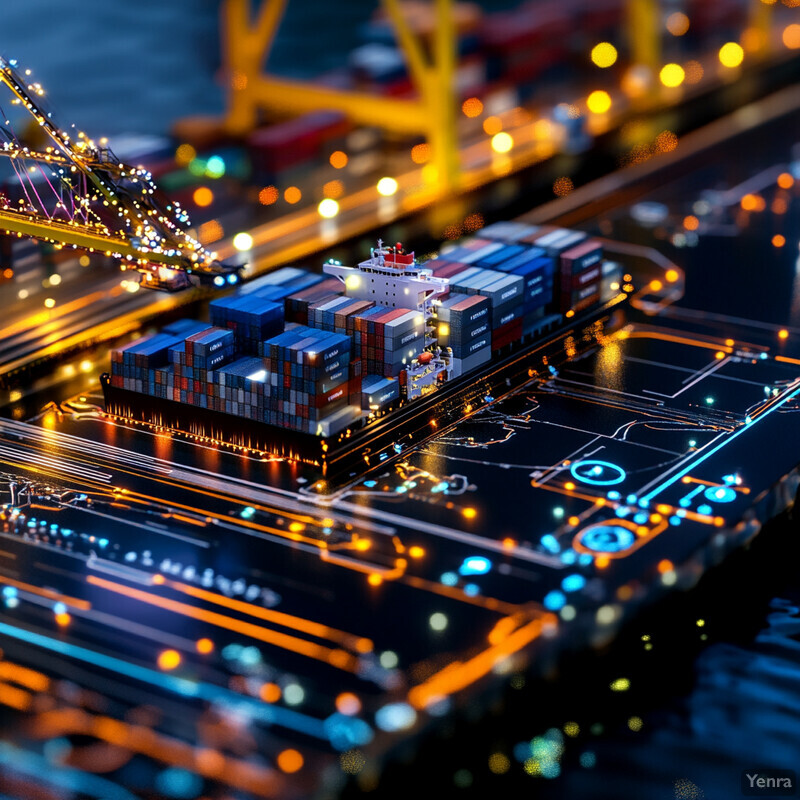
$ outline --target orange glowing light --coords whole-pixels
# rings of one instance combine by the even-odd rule
[[[579,517],[575,516],[570,516],[568,519],[568,523],[569,525],[574,527],[580,524],[580,520]]]
[[[508,549],[512,549],[516,546],[516,542],[513,538],[507,537],[502,540],[502,544],[504,548]]]
[[[787,241],[784,236],[780,234],[777,234],[773,236],[771,241],[774,247],[779,248],[783,247]]]
[[[741,199],[740,204],[742,209],[748,211],[755,211],[759,212],[764,210],[766,207],[766,203],[763,197],[755,194],[746,194]]]
[[[163,670],[172,670],[179,666],[181,662],[181,655],[176,650],[168,649],[159,654],[157,661],[159,668]]]
[[[163,575],[157,573],[152,576],[152,583],[158,585],[165,584],[165,579]]]
[[[690,21],[687,15],[681,12],[674,12],[668,16],[666,23],[666,27],[671,34],[676,37],[684,35],[689,29],[690,25]]]
[[[279,701],[282,695],[281,689],[276,683],[268,682],[262,685],[259,691],[259,696],[262,701],[269,703],[275,703]]]
[[[565,483],[565,489],[568,491],[573,491],[576,487],[574,483],[569,481]]]
[[[368,550],[371,546],[371,541],[368,539],[362,538],[356,540],[354,544],[355,548],[359,551],[364,551]]]
[[[788,339],[789,334],[787,329],[781,329],[778,333],[778,338],[782,340],[784,340]]]
[[[55,620],[58,625],[62,627],[67,626],[71,621],[71,617],[69,613],[63,612],[55,615]]]
[[[411,159],[416,164],[424,164],[430,159],[430,146],[426,143],[421,143],[413,146],[411,149]]]
[[[664,559],[658,562],[657,568],[660,574],[664,574],[674,570],[674,566],[672,562],[668,559]]]
[[[477,510],[471,507],[463,509],[462,513],[465,518],[470,519],[474,519],[477,515]]]
[[[196,648],[199,654],[208,654],[214,651],[214,644],[212,640],[208,638],[200,638],[196,643]]]
[[[425,550],[420,546],[415,546],[409,547],[409,555],[413,558],[422,558],[425,554]]]
[[[498,133],[502,130],[502,122],[498,116],[488,116],[483,123],[483,129],[486,134],[492,136]]]
[[[332,153],[329,159],[330,165],[337,169],[342,169],[347,165],[348,161],[348,156],[343,151],[337,150]]]
[[[800,49],[800,24],[790,24],[783,30],[782,39],[785,46],[790,49]]]
[[[211,189],[202,185],[196,189],[193,194],[193,202],[199,207],[207,207],[214,201],[214,195]]]
[[[715,354],[715,358],[718,360],[722,360],[725,356],[725,353],[721,351],[717,351]]]
[[[610,563],[610,558],[606,555],[601,555],[596,557],[594,563],[596,568],[601,569],[607,568]]]
[[[653,292],[659,292],[663,287],[663,283],[659,280],[653,280],[650,284],[650,290]]]
[[[284,192],[284,199],[287,203],[291,204],[295,204],[301,200],[302,196],[301,190],[295,186],[289,186]]]
[[[479,116],[483,111],[484,107],[482,102],[476,97],[470,97],[463,102],[462,107],[462,111],[467,117],[472,118]]]
[[[343,692],[336,697],[335,704],[338,711],[344,715],[351,716],[358,714],[362,706],[361,702],[357,696],[350,692]]]
[[[687,215],[683,221],[683,225],[686,230],[692,231],[696,231],[699,226],[699,221],[697,217],[692,215]]]
[[[370,573],[368,577],[368,583],[372,586],[376,587],[382,585],[383,579],[381,575],[377,573]]]
[[[259,202],[263,205],[270,205],[276,203],[279,197],[279,192],[275,186],[269,185],[261,189],[258,196]]]
[[[553,185],[553,191],[556,196],[562,197],[568,195],[574,188],[573,180],[566,176],[558,177]]]
[[[303,767],[304,763],[303,757],[296,749],[285,749],[277,757],[277,764],[280,770],[288,774],[296,773]]]
[[[669,269],[665,274],[665,278],[668,282],[672,283],[676,282],[679,278],[679,274],[677,270],[673,269]]]
[[[339,180],[331,180],[333,181],[326,182],[323,187],[323,194],[325,198],[336,199],[342,196],[344,192],[344,184]]]
[[[735,343],[736,342],[732,339],[729,338],[725,340],[725,342],[726,346],[731,347],[733,347]]]

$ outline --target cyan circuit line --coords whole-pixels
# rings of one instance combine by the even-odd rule
[[[4,635],[131,678],[183,696],[194,697],[213,703],[220,703],[244,711],[252,717],[267,725],[276,725],[323,740],[330,739],[323,721],[296,711],[260,702],[208,683],[192,681],[169,675],[63,641],[0,622],[0,634]]]
[[[756,424],[781,407],[800,393],[799,387],[773,405],[754,420],[744,425],[710,450],[692,462],[673,476],[652,490],[641,499],[648,501],[683,477],[743,433],[752,429]]]

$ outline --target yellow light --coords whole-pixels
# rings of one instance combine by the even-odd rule
[[[84,255],[80,257],[79,262],[80,266],[85,267],[89,266],[90,262],[90,258],[88,256]]]
[[[52,298],[46,298],[44,302],[45,307],[49,309],[51,309],[56,305],[56,301]]]
[[[667,87],[673,88],[681,85],[685,78],[685,71],[679,64],[671,63],[666,65],[661,69],[659,77],[663,85]]]
[[[483,104],[477,97],[471,97],[464,101],[462,105],[462,112],[468,117],[473,118],[479,116],[483,111]]]
[[[318,212],[321,217],[328,219],[335,217],[339,212],[339,205],[337,201],[331,198],[325,198],[318,205]]]
[[[450,331],[448,323],[440,323],[439,327],[438,332],[440,336],[448,336]]]
[[[200,207],[207,207],[214,201],[214,195],[211,189],[202,185],[196,189],[193,194],[193,200],[196,205]]]
[[[302,194],[300,188],[293,186],[289,186],[284,192],[284,199],[287,203],[291,204],[295,204],[301,200]]]
[[[346,288],[353,290],[358,288],[361,284],[361,278],[357,275],[349,275],[345,280],[345,284]]]
[[[788,330],[784,329],[781,329],[778,334],[778,338],[782,340],[786,340],[787,339],[789,335]]]
[[[425,550],[420,546],[415,545],[409,548],[409,555],[413,558],[422,558],[425,554]]]
[[[591,113],[602,114],[607,112],[611,106],[611,97],[607,92],[600,90],[595,90],[587,97],[587,107]]]
[[[601,42],[594,47],[591,52],[591,59],[594,64],[601,68],[607,68],[616,63],[618,57],[618,53],[615,47],[611,44],[607,42]]]
[[[494,135],[491,140],[491,146],[494,151],[498,153],[507,153],[512,149],[514,142],[510,134],[503,132],[499,132]]]
[[[382,177],[377,184],[377,191],[383,196],[392,196],[398,191],[398,183],[394,178],[388,177]]]
[[[674,12],[668,16],[666,23],[667,30],[674,36],[682,36],[687,32],[690,26],[690,21],[687,15],[681,12]]]
[[[60,284],[62,280],[61,276],[57,273],[49,276],[49,282],[51,286],[56,286]]]
[[[181,662],[181,655],[175,650],[170,649],[163,651],[159,654],[157,662],[160,669],[165,670],[171,670],[176,668]]]
[[[195,148],[189,144],[181,144],[177,149],[175,155],[175,160],[178,165],[185,166],[192,162],[197,155]]]
[[[722,65],[729,68],[733,68],[737,67],[742,63],[744,56],[744,50],[738,43],[732,42],[728,42],[721,47],[719,51],[719,59]]]
[[[85,372],[89,372],[93,369],[93,364],[90,360],[86,359],[80,362],[79,367],[81,371]]]
[[[782,34],[782,40],[785,46],[790,49],[800,49],[800,24],[789,24],[784,30]]]
[[[70,623],[71,619],[70,614],[63,612],[56,615],[55,618],[56,622],[59,626],[64,627]]]
[[[207,654],[211,653],[214,649],[214,644],[212,640],[208,638],[201,638],[196,642],[196,646],[197,650],[200,654]]]
[[[332,166],[337,169],[343,168],[347,165],[348,161],[348,156],[342,151],[337,150],[330,155],[329,161]]]
[[[383,580],[382,576],[377,573],[370,573],[368,577],[368,583],[372,586],[378,586],[382,584]]]
[[[253,238],[248,232],[238,232],[233,239],[233,245],[236,250],[242,252],[251,250],[253,246]]]

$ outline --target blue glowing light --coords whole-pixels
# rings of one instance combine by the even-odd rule
[[[458,576],[455,572],[449,571],[451,572],[446,572],[441,575],[440,578],[441,583],[447,586],[455,586],[458,582]]]
[[[621,497],[621,493],[615,490],[610,490],[612,491],[607,492],[607,498],[613,501],[618,501]]]
[[[706,515],[712,515],[713,511],[712,507],[706,504],[701,504],[703,505],[698,506],[697,511],[699,514]]]
[[[639,525],[643,525],[647,523],[649,516],[646,512],[640,512],[635,514],[633,518],[634,522]]]
[[[540,543],[546,550],[554,554],[559,552],[560,548],[559,544],[556,538],[551,534],[546,534],[541,537]]]
[[[17,587],[8,586],[4,586],[2,591],[3,597],[8,598],[16,597],[18,593]]]
[[[412,706],[406,703],[399,702],[386,705],[379,709],[375,715],[375,721],[377,726],[385,731],[391,732],[408,729],[413,726],[416,721],[416,713]]]
[[[226,168],[225,161],[219,155],[213,155],[207,160],[205,167],[205,171],[208,176],[214,178],[222,177],[225,173]]]
[[[669,518],[669,522],[671,526],[676,526],[680,525],[681,521],[681,518],[675,515],[674,515]]]
[[[719,487],[711,487],[705,490],[704,497],[708,500],[713,502],[724,503],[732,502],[736,497],[736,492],[731,488],[727,486],[723,486]]]
[[[606,524],[601,524],[586,529],[581,536],[581,544],[589,550],[600,553],[616,553],[626,550],[632,546],[635,540],[634,533],[627,528],[620,525]]]
[[[490,560],[482,556],[473,556],[465,559],[459,569],[460,575],[478,575],[487,573],[491,568],[492,565]]]
[[[606,486],[618,484],[624,481],[626,476],[625,470],[612,463],[599,460],[585,460],[576,462],[570,466],[570,473],[575,479],[587,484],[599,486]]]
[[[238,277],[236,274],[232,273],[227,276],[227,279],[228,283],[232,285],[237,283],[238,281]]]
[[[566,597],[561,591],[553,590],[544,597],[543,603],[546,608],[551,611],[559,611],[566,603]]]
[[[67,606],[62,602],[58,602],[54,604],[53,609],[54,614],[59,615],[67,613]]]
[[[198,796],[204,786],[201,778],[188,770],[172,767],[158,774],[155,781],[157,790],[166,796],[176,798],[180,800],[190,800]]]
[[[372,728],[363,720],[351,717],[336,712],[323,721],[324,731],[335,750],[342,752],[368,744],[372,739],[374,735]]]
[[[220,287],[224,285],[225,281],[223,277],[221,276],[216,276],[213,281],[215,286]]]
[[[584,576],[576,573],[568,576],[563,579],[561,585],[564,592],[571,592],[580,591],[585,586],[586,582]]]
[[[464,593],[468,596],[477,596],[480,592],[480,588],[477,584],[469,583],[464,586]]]
[[[369,481],[364,481],[363,485],[368,488],[372,488],[376,486],[377,485],[377,481],[373,480],[367,480]]]

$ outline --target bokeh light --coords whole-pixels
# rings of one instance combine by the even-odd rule
[[[591,59],[594,64],[601,68],[607,68],[616,63],[618,56],[617,50],[610,42],[602,42],[594,46],[591,52]]]
[[[685,71],[679,64],[673,63],[669,63],[662,68],[659,74],[659,79],[664,86],[672,88],[680,86],[683,82],[685,78]]]
[[[587,97],[587,107],[591,113],[602,114],[607,112],[611,107],[612,103],[610,95],[606,91],[600,90],[595,90]]]
[[[744,50],[737,42],[728,42],[721,47],[718,55],[720,63],[724,66],[730,68],[738,67],[742,62],[744,58]]]

